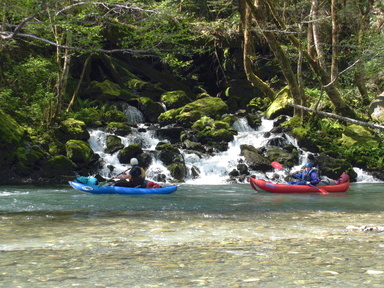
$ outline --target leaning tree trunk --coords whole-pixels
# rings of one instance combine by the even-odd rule
[[[246,76],[249,82],[254,86],[261,90],[265,96],[272,100],[275,98],[275,94],[268,84],[258,77],[253,70],[252,65],[252,59],[255,59],[256,57],[254,50],[252,33],[249,28],[250,28],[252,21],[252,15],[248,7],[244,1],[240,1],[240,11],[243,27],[244,40],[243,55],[243,63]]]
[[[262,34],[268,43],[269,47],[273,52],[282,70],[282,72],[289,86],[290,92],[293,98],[295,104],[303,104],[304,100],[304,96],[299,86],[296,75],[294,73],[291,67],[291,64],[286,56],[286,54],[281,47],[274,34],[264,27],[265,21],[264,14],[266,10],[261,0],[255,0],[254,4],[251,0],[245,0],[253,16],[256,23],[260,29]],[[301,112],[298,109],[294,108],[295,112],[294,111],[295,115],[300,115]]]
[[[314,72],[318,77],[325,91],[330,99],[334,105],[337,112],[342,115],[345,116],[355,117],[356,115],[354,111],[349,107],[346,104],[342,99],[340,94],[335,84],[331,81],[331,77],[321,66],[316,59],[313,58],[309,52],[303,49],[298,39],[291,32],[286,35],[293,45],[299,50],[301,49],[304,57]],[[276,13],[273,5],[270,0],[259,0],[266,3],[268,7],[273,13],[274,18],[281,28],[285,30],[286,28],[283,22],[280,17]],[[249,0],[245,0],[248,2]]]

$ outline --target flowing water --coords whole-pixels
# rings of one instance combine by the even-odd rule
[[[0,287],[207,287],[384,287],[384,233],[374,230],[362,231],[361,226],[378,227],[383,225],[383,201],[384,183],[353,183],[349,192],[324,195],[320,194],[286,194],[256,193],[249,184],[205,185],[182,184],[174,194],[145,196],[99,195],[84,194],[66,186],[45,187],[27,186],[0,186],[0,254]]]

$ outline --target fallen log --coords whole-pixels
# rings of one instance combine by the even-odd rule
[[[301,109],[306,111],[313,112],[320,115],[340,120],[359,125],[368,127],[373,128],[384,130],[384,126],[372,123],[369,123],[353,119],[346,117],[340,116],[332,113],[321,111],[316,110],[303,106],[291,103],[289,103],[289,105],[295,108]]]

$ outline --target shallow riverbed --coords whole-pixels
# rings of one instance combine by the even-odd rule
[[[68,187],[32,187],[28,186],[0,187],[0,227],[2,234],[0,241],[0,287],[346,287],[381,287],[384,282],[384,234],[377,231],[361,231],[360,226],[376,227],[384,226],[382,212],[384,205],[382,199],[384,184],[353,184],[347,193],[334,194],[290,195],[256,193],[247,185],[209,186],[183,185],[174,194],[149,196],[89,195],[80,193]]]

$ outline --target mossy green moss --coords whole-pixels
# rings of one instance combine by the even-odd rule
[[[87,142],[80,140],[70,140],[65,143],[66,150],[66,156],[80,167],[82,167],[86,166],[94,160],[94,153],[92,149],[90,147]]]
[[[116,109],[112,109],[114,110],[110,110],[104,113],[103,118],[107,123],[110,122],[126,122],[127,120],[127,118],[124,112],[121,111]]]
[[[143,112],[147,119],[151,122],[157,122],[157,118],[158,118],[160,114],[164,112],[164,110],[163,106],[159,103],[152,100],[151,98],[147,97],[140,97],[140,101]]]
[[[15,161],[16,157],[15,156],[15,152],[17,151],[18,147],[22,146],[25,140],[25,132],[23,128],[9,115],[0,110],[0,152],[1,150],[0,157],[0,165],[8,165]]]
[[[161,95],[161,101],[166,105],[167,109],[170,109],[179,108],[191,102],[192,100],[188,98],[187,94],[183,91],[181,90],[177,90],[179,91],[172,91],[166,92]]]
[[[287,104],[292,101],[291,99],[290,92],[288,87],[285,87],[277,94],[275,99],[274,100],[270,105],[265,112],[265,118],[270,119],[272,119],[281,114],[292,115],[293,109],[292,107]]]

